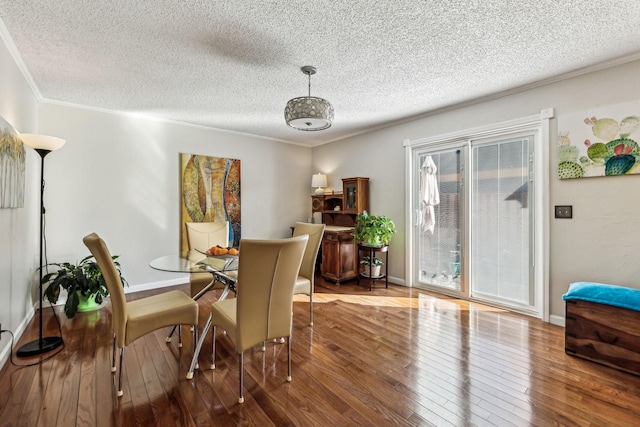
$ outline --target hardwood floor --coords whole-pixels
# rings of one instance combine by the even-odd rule
[[[564,329],[527,317],[418,290],[391,285],[387,291],[379,286],[370,292],[350,281],[339,286],[317,279],[314,326],[308,326],[308,299],[298,295],[294,304],[293,382],[286,383],[286,346],[271,343],[263,353],[259,346],[245,354],[245,404],[237,404],[238,363],[229,340],[221,336],[218,340],[215,371],[210,370],[211,338],[207,339],[200,357],[200,367],[191,381],[185,378],[192,353],[191,337],[185,328],[183,349],[177,348],[177,339],[165,344],[166,330],[160,330],[136,341],[125,350],[124,397],[115,397],[114,375],[110,371],[111,341],[109,304],[96,312],[79,314],[71,321],[60,315],[65,346],[60,353],[46,362],[31,367],[16,367],[8,361],[0,374],[0,425],[5,426],[97,426],[294,425],[307,426],[352,425],[525,426],[529,425],[640,426],[640,378],[564,354]],[[216,294],[211,293],[200,300],[202,326]],[[58,329],[49,309],[45,311],[45,330],[50,334]],[[18,345],[37,338],[37,325],[32,323]],[[37,358],[13,360],[20,365],[35,362]],[[132,300],[152,293],[147,292],[128,295]]]

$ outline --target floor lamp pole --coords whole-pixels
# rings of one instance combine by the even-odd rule
[[[63,344],[62,338],[58,336],[43,337],[43,316],[42,311],[43,289],[43,252],[44,230],[44,218],[45,214],[44,201],[44,190],[45,186],[44,173],[44,166],[45,156],[52,150],[42,149],[35,149],[41,157],[41,180],[40,203],[40,231],[39,235],[40,239],[39,279],[39,338],[23,345],[17,350],[16,355],[20,357],[25,357],[32,356],[48,352],[58,347]]]

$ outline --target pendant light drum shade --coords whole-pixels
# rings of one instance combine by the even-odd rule
[[[293,128],[304,131],[314,131],[326,129],[331,126],[334,114],[332,105],[326,99],[310,96],[310,90],[311,86],[310,81],[310,76],[316,72],[315,68],[311,66],[306,66],[301,68],[302,72],[309,76],[309,94],[308,96],[294,98],[288,101],[284,113],[287,125]]]
[[[322,130],[330,127],[333,119],[333,108],[331,104],[324,99],[315,97],[298,97],[289,100],[285,109],[285,118],[289,126],[299,130],[310,131]]]

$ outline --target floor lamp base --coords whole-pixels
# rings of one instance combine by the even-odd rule
[[[25,344],[18,349],[16,353],[17,357],[27,357],[42,354],[50,351],[58,347],[64,343],[61,337],[53,336],[55,337],[45,337],[41,339],[35,340]]]

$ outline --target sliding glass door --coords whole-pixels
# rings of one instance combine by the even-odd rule
[[[413,285],[445,293],[525,312],[537,312],[533,274],[533,226],[532,167],[534,134],[514,134],[488,138],[440,143],[437,147],[423,146],[412,150],[412,169],[414,220],[412,231],[412,269]]]
[[[462,198],[462,162],[464,147],[451,147],[434,151],[425,150],[416,154],[420,184],[416,196],[418,209],[417,216],[418,226],[416,230],[416,262],[419,283],[443,288],[457,292],[461,290],[461,251],[462,232],[461,228]]]
[[[522,136],[500,140],[472,141],[471,156],[472,160],[470,188],[470,271],[471,297],[527,309],[534,304],[532,280],[532,259],[530,249],[531,212],[530,187],[530,151],[532,136]]]

